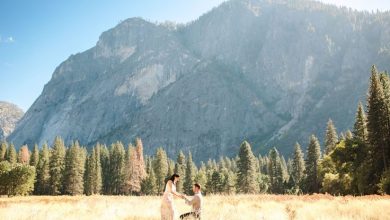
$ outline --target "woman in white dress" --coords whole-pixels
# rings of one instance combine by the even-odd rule
[[[167,182],[165,187],[165,191],[163,195],[161,207],[161,220],[172,220],[176,219],[176,213],[177,215],[173,201],[173,197],[184,198],[181,194],[176,192],[176,184],[179,180],[180,176],[177,174],[173,174],[172,176]]]

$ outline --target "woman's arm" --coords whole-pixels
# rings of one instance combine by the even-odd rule
[[[179,198],[184,198],[184,196],[182,194],[178,193],[175,191],[176,192],[172,192],[172,194]]]
[[[179,198],[184,198],[182,197],[184,196],[179,193],[173,190],[172,189],[172,185],[173,183],[170,179],[168,182],[169,191],[175,196]]]

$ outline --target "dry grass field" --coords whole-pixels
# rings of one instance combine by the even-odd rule
[[[234,196],[206,196],[204,202],[204,210],[203,219],[235,219],[239,220],[250,219],[268,219],[272,220],[293,219],[305,220],[308,219],[330,219],[334,220],[351,219],[376,219],[381,220],[386,219],[390,219],[390,196],[336,197],[325,195],[300,196],[256,195],[236,195]],[[159,219],[160,197],[155,197],[103,196],[75,196],[77,197],[65,196],[51,197],[47,196],[39,197],[37,196],[26,197],[0,198],[0,220],[29,219],[102,219],[131,219],[144,220]],[[183,213],[191,209],[186,206],[182,200],[178,199],[175,202],[178,213]]]

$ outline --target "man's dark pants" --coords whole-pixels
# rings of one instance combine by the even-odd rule
[[[194,212],[191,212],[187,213],[180,215],[180,219],[184,219],[182,220],[194,218],[196,219],[200,219],[200,218],[199,214],[197,214]]]

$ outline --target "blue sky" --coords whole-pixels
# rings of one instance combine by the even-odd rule
[[[151,21],[163,21],[168,20],[183,23],[193,20],[213,7],[218,5],[225,0],[126,0],[60,0],[56,1],[50,0],[36,0],[32,1],[12,0],[0,0],[0,100],[15,103],[26,111],[40,94],[44,86],[50,79],[55,68],[72,54],[81,52],[94,46],[102,32],[117,25],[120,21],[132,17],[142,17]],[[390,10],[390,0],[322,0],[326,2],[340,4],[359,9],[372,10],[377,9]]]

